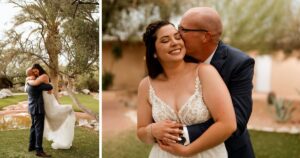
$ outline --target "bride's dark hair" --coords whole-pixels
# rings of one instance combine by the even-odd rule
[[[163,72],[163,69],[158,59],[154,57],[154,55],[156,51],[155,42],[157,38],[157,31],[162,27],[166,25],[174,25],[168,21],[165,21],[161,20],[149,24],[146,29],[146,31],[143,35],[143,39],[146,49],[146,65],[148,73],[148,75],[152,78],[156,78],[159,74]]]
[[[47,74],[45,70],[38,64],[34,64],[31,69],[38,69],[39,71],[39,75],[46,74]]]

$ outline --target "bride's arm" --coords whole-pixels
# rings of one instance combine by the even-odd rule
[[[138,90],[138,95],[137,118],[137,135],[139,139],[145,143],[150,144],[154,143],[154,138],[152,134],[152,123],[153,125],[152,116],[152,112],[150,103],[148,101],[148,89],[149,87],[147,79],[148,78],[144,78],[140,83]]]
[[[192,143],[188,146],[184,146],[176,144],[172,144],[167,146],[159,144],[163,149],[171,153],[178,155],[186,156],[190,156],[201,152],[216,146],[222,143],[231,136],[231,135],[237,128],[235,115],[232,102],[230,96],[229,92],[225,84],[220,76],[214,67],[208,65],[200,64],[199,75],[202,87],[203,98],[205,103],[215,122],[199,137]]]
[[[43,83],[49,83],[49,77],[45,74],[42,75],[37,78],[38,79],[32,80],[28,80],[27,83],[32,86],[37,86]]]
[[[221,77],[213,66],[209,65],[202,65],[204,67],[199,69],[199,77],[201,78],[203,94],[204,101],[213,118],[215,123],[211,125],[203,135],[196,139],[193,143],[189,145],[189,151],[192,155],[202,151],[206,150],[215,146],[223,142],[230,137],[237,127],[236,123],[236,119],[233,106],[231,99],[230,94],[226,86]]]

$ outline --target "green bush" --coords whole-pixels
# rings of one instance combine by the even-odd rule
[[[108,90],[113,84],[114,74],[108,71],[105,71],[102,76],[102,89],[104,90]]]
[[[99,92],[99,83],[96,79],[92,78],[86,81],[86,82],[88,89],[92,92]]]
[[[83,89],[88,89],[92,92],[99,92],[99,81],[94,77],[92,76],[94,75],[90,75],[88,76],[80,76],[75,83],[75,85],[74,85],[77,91],[81,91]]]

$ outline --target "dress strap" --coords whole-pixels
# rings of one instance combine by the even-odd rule
[[[152,86],[150,77],[148,77],[149,89],[148,93],[149,92],[148,96],[149,98],[148,97],[151,106],[152,106],[154,101],[155,101],[155,92],[153,87]]]
[[[150,82],[150,77],[148,75],[148,77],[147,80],[148,78],[149,88],[152,88],[151,81]]]
[[[201,86],[199,76],[199,64],[196,69],[196,73],[195,86],[195,90],[198,91],[200,90]]]
[[[148,76],[149,89],[149,93],[150,95],[153,94],[154,90],[154,88],[152,86],[150,77]]]

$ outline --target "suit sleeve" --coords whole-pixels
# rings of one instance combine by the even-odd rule
[[[34,86],[37,90],[42,91],[48,91],[53,89],[52,85],[43,83],[44,84],[37,85],[39,86]]]
[[[243,62],[238,66],[236,68],[232,75],[230,82],[228,84],[229,90],[232,100],[236,116],[237,124],[237,129],[235,133],[232,135],[241,135],[247,127],[247,124],[249,120],[250,116],[252,112],[252,93],[253,85],[252,81],[254,72],[254,59],[250,58],[249,58]]]

